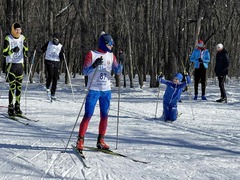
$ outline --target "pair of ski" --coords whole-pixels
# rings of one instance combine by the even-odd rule
[[[113,150],[108,150],[100,149],[93,147],[85,146],[84,148],[89,150],[90,151],[95,151],[100,152],[111,155],[118,156],[128,159],[133,160],[131,161],[141,163],[145,164],[147,164],[150,162],[138,160],[126,155],[112,151]],[[89,168],[91,168],[86,164],[85,159],[86,159],[82,151],[77,150],[75,146],[73,144],[72,147],[75,152],[76,152],[81,162],[83,163],[84,167]]]
[[[28,116],[22,115],[9,116],[7,113],[3,113],[2,115],[7,118],[11,120],[13,120],[21,124],[28,125],[29,125],[29,123],[25,121],[37,122],[40,120],[36,120],[26,117]]]

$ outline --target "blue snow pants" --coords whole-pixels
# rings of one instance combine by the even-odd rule
[[[177,110],[177,106],[174,106],[163,104],[164,116],[164,120],[168,120],[175,121],[177,118],[178,111]]]

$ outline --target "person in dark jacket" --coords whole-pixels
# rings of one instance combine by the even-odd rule
[[[219,45],[218,43],[216,47],[217,51],[216,58],[215,71],[217,78],[218,76],[219,85],[221,96],[222,97],[215,102],[227,102],[227,98],[225,89],[224,84],[226,79],[227,73],[228,75],[229,59],[228,54],[226,50],[224,48],[222,44],[220,43]]]
[[[190,76],[186,74],[186,81],[181,83],[183,76],[181,73],[177,73],[173,79],[172,81],[165,80],[161,74],[158,78],[158,80],[159,82],[165,84],[167,87],[164,94],[163,99],[163,107],[164,121],[167,122],[171,122],[176,120],[177,118],[178,111],[177,110],[177,102],[178,102],[181,95],[182,89],[186,86],[191,82]]]
[[[40,53],[45,53],[45,65],[47,73],[46,86],[47,93],[50,99],[54,100],[56,99],[55,94],[57,87],[57,82],[59,78],[59,71],[62,59],[63,61],[64,59],[64,51],[63,46],[60,42],[60,33],[56,32],[53,35],[53,39],[49,41],[48,41],[43,45],[41,49],[37,49],[37,52]],[[50,87],[51,85],[51,89],[50,91]]]

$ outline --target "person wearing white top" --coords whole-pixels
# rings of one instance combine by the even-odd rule
[[[88,127],[88,125],[93,114],[96,103],[99,101],[100,111],[100,121],[98,131],[97,148],[102,149],[109,149],[109,146],[105,143],[104,138],[106,132],[108,120],[108,115],[110,104],[111,96],[111,92],[110,81],[112,68],[116,74],[120,74],[122,71],[122,66],[117,62],[116,57],[112,52],[112,50],[114,43],[112,38],[110,34],[106,34],[102,33],[99,39],[98,45],[98,49],[94,51],[89,51],[86,56],[84,62],[83,70],[83,74],[88,77],[88,86],[87,84],[89,90],[86,98],[85,109],[85,113],[83,118],[80,124],[77,144],[76,147],[81,153],[84,147],[84,137]]]

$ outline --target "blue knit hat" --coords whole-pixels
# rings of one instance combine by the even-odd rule
[[[177,73],[175,76],[175,78],[176,78],[181,82],[183,78],[182,74],[181,73]]]
[[[111,50],[107,48],[106,44],[107,46],[107,44],[112,45],[114,44],[114,42],[110,34],[102,34],[99,39],[98,46],[100,49],[104,51],[111,52]]]

